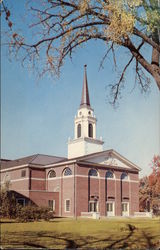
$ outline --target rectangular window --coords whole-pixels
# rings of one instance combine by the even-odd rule
[[[98,212],[98,202],[96,201],[93,201],[89,202],[89,212]]]
[[[68,199],[66,200],[65,201],[65,212],[70,212],[70,200]]]
[[[18,199],[17,197],[16,201],[19,205],[24,206],[25,206],[25,199],[21,198]]]
[[[113,203],[107,203],[107,212],[113,212]]]
[[[122,212],[127,212],[128,210],[128,203],[122,203]]]
[[[55,200],[48,200],[48,206],[51,211],[55,211]]]
[[[21,173],[21,177],[25,177],[26,175],[26,170],[22,170]]]

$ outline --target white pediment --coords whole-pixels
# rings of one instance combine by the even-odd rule
[[[120,155],[116,152],[112,151],[112,153],[106,151],[105,153],[104,151],[97,154],[98,155],[88,157],[88,160],[86,156],[86,161],[94,163],[96,163],[104,165],[123,168],[130,169],[136,168],[138,171],[139,169],[136,165],[132,163],[128,160],[122,156]]]

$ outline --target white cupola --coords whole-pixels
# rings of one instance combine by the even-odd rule
[[[92,153],[103,151],[103,143],[105,143],[101,140],[96,139],[96,124],[97,120],[94,114],[94,110],[91,108],[90,103],[88,87],[87,78],[86,65],[84,65],[84,76],[82,94],[80,106],[75,117],[74,124],[74,139],[68,141],[68,158],[72,158],[81,156]]]

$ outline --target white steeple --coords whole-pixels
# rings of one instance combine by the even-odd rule
[[[101,140],[96,139],[96,122],[97,120],[94,114],[94,110],[91,108],[90,103],[88,87],[87,78],[86,65],[84,65],[84,76],[82,94],[80,106],[77,113],[77,116],[75,116],[74,124],[75,128],[74,131],[74,139],[68,141],[68,158],[72,158],[96,152],[103,151],[103,143],[105,143]]]

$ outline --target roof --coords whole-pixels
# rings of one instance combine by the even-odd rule
[[[84,75],[83,86],[82,93],[81,102],[80,106],[82,107],[83,106],[90,106],[89,92],[88,89],[87,75],[86,70],[87,65],[84,65]]]
[[[87,155],[82,156],[69,159],[62,157],[52,156],[40,154],[37,154],[22,158],[14,160],[6,161],[2,161],[1,168],[3,170],[14,167],[16,167],[24,165],[34,166],[46,168],[53,167],[51,166],[57,167],[61,165],[72,163],[74,162],[80,164],[97,164],[97,166],[106,166],[106,164],[100,164],[94,160],[95,157],[99,157],[109,155],[109,156],[118,158],[121,161],[128,165],[132,170],[137,171],[141,170],[139,167],[124,157],[114,150],[110,149],[111,150],[107,150],[89,154]],[[115,167],[117,166],[113,166],[111,167]]]
[[[86,155],[78,157],[67,159],[62,162],[58,162],[53,165],[51,164],[47,166],[46,164],[45,168],[52,167],[52,166],[57,167],[61,165],[72,163],[85,164],[97,164],[97,166],[108,166],[106,165],[97,163],[99,162],[94,162],[93,158],[97,157],[97,158],[102,156],[106,156],[107,155],[111,157],[115,157],[129,166],[130,166],[131,169],[135,171],[139,171],[142,169],[135,164],[130,161],[126,158],[119,154],[119,153],[112,149],[107,150],[102,151],[94,153],[93,153]],[[112,167],[117,167],[113,165]],[[110,164],[109,165],[110,167]]]
[[[11,168],[12,167],[24,165],[33,165],[44,166],[50,164],[58,163],[59,162],[65,161],[68,159],[63,157],[52,156],[41,154],[36,154],[34,155],[33,155],[17,159],[8,161],[5,161],[1,160],[1,169]]]
[[[122,161],[126,163],[131,166],[131,168],[138,170],[138,171],[142,169],[141,168],[137,166],[137,165],[130,161],[126,158],[114,150],[112,149],[108,149],[110,150],[106,150],[90,154],[76,158],[76,160],[81,161],[83,161],[87,163],[88,162],[90,158],[103,155],[107,153],[111,156],[115,156],[121,160]]]

